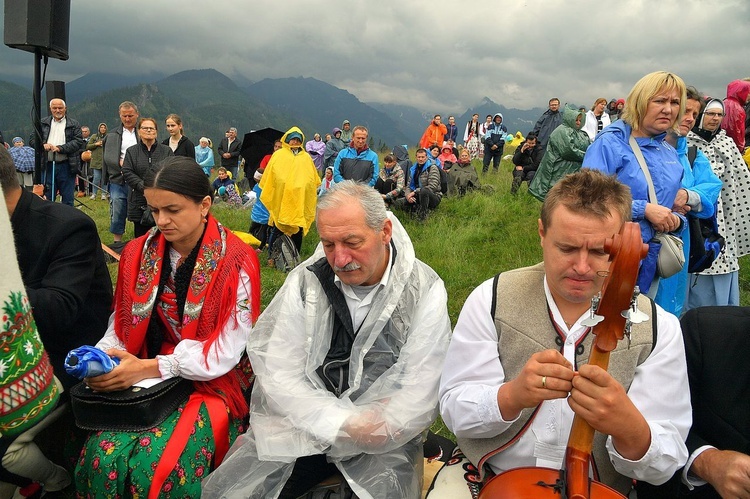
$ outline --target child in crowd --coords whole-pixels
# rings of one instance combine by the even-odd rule
[[[254,178],[256,182],[252,189],[255,194],[255,201],[252,207],[251,214],[251,224],[248,232],[260,241],[259,250],[263,250],[267,244],[269,233],[269,213],[264,204],[260,201],[261,191],[259,184],[265,169],[265,165],[261,164],[254,174]]]
[[[334,185],[333,176],[333,167],[327,167],[325,170],[325,174],[320,186],[318,189],[318,197],[324,194]]]
[[[217,171],[217,176],[212,185],[214,192],[215,202],[218,195],[221,199],[226,196],[225,192],[228,185],[233,185],[236,183],[230,177],[225,167],[220,167]],[[219,192],[222,187],[225,189]]]
[[[442,147],[441,153],[438,157],[442,165],[442,168],[447,171],[455,164],[458,162],[452,146],[450,142],[445,142]]]

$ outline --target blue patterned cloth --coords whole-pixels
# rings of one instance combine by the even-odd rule
[[[66,357],[65,362],[65,369],[67,373],[79,379],[97,376],[110,372],[115,366],[119,364],[119,359],[110,357],[103,350],[91,346],[85,345],[70,351]]]
[[[13,160],[16,170],[23,173],[29,173],[34,171],[35,167],[35,153],[34,149],[28,146],[17,147],[15,146],[8,149]]]

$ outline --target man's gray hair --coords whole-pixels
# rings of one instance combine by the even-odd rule
[[[344,181],[334,184],[332,188],[318,199],[316,210],[316,214],[322,210],[326,210],[340,207],[345,202],[351,199],[358,201],[365,213],[365,222],[368,227],[376,231],[383,229],[387,215],[384,202],[380,194],[373,188],[366,184],[349,180]]]
[[[124,101],[118,106],[118,110],[127,109],[132,109],[136,111],[136,113],[138,113],[138,109],[136,104],[130,101]]]
[[[62,102],[63,106],[63,107],[67,108],[66,104],[64,100],[60,98],[53,98],[49,101],[49,105],[51,109],[52,103],[55,100],[59,100]]]

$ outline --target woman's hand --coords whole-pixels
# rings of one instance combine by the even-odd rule
[[[691,210],[691,206],[687,204],[689,199],[688,191],[682,187],[678,192],[675,198],[674,204],[671,210],[684,215]]]
[[[680,227],[681,221],[679,217],[673,213],[671,209],[654,203],[647,203],[645,210],[645,217],[653,226],[656,231],[661,232],[671,232],[678,229]]]
[[[115,391],[129,388],[137,382],[147,378],[160,378],[161,374],[158,368],[158,363],[156,359],[140,359],[126,351],[112,348],[105,352],[111,356],[120,359],[120,364],[108,373],[95,377],[85,379],[86,384],[95,391]]]

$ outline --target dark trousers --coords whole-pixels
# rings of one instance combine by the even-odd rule
[[[493,170],[498,171],[501,158],[503,151],[502,145],[497,147],[499,148],[492,150],[489,146],[485,146],[483,161],[483,168],[482,172],[487,173],[489,169],[491,159],[493,163]]]
[[[512,173],[513,175],[513,179],[511,189],[511,194],[515,194],[518,190],[522,182],[525,181],[529,184],[531,183],[535,175],[536,171],[530,171],[516,170],[514,169]]]
[[[269,231],[269,227],[267,223],[260,223],[252,221],[248,232],[261,242],[258,249],[263,250],[265,247],[268,239]]]
[[[295,499],[304,494],[314,487],[322,481],[339,472],[334,464],[327,462],[325,454],[316,455],[300,457],[295,461],[294,468],[290,477],[287,481],[282,490],[279,499]]]
[[[375,189],[381,194],[387,194],[392,191],[396,189],[396,183],[394,180],[390,179],[385,180],[378,178],[375,185]]]
[[[65,161],[63,162],[55,162],[53,168],[53,162],[48,162],[44,173],[44,178],[45,192],[49,200],[54,201],[58,191],[60,193],[63,204],[74,205],[75,174],[71,173],[69,163]],[[53,188],[55,192],[51,192]]]

